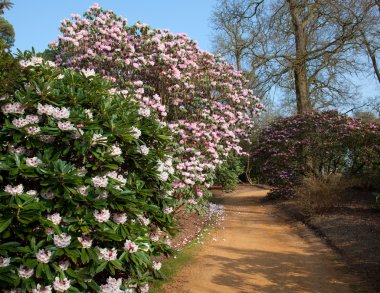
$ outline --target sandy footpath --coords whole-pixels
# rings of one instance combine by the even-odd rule
[[[164,287],[164,291],[169,293],[174,292],[178,293],[195,292],[203,293],[212,292],[218,293],[243,292],[302,292],[325,293],[334,292],[341,293],[352,292],[348,283],[355,283],[355,279],[348,275],[338,261],[336,256],[316,237],[305,228],[300,226],[292,227],[275,214],[274,208],[267,204],[262,204],[260,200],[264,197],[267,191],[249,186],[241,186],[235,192],[226,194],[216,190],[216,195],[225,208],[225,221],[204,246],[199,251],[193,262],[179,272],[175,279]]]

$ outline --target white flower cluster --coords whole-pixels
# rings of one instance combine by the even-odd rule
[[[86,237],[78,237],[78,241],[79,241],[83,248],[91,248],[92,244],[92,240],[90,238]]]
[[[53,285],[54,290],[58,291],[59,292],[64,292],[70,288],[70,280],[69,280],[66,278],[62,279],[62,280],[58,277],[56,277],[54,282]]]
[[[95,187],[103,187],[103,188],[107,187],[108,183],[108,178],[105,176],[96,176],[92,178],[92,182]]]
[[[148,155],[149,151],[149,148],[145,145],[141,145],[139,149],[140,153],[144,155]]]
[[[146,226],[147,226],[151,223],[150,222],[149,218],[147,218],[141,215],[140,216],[139,214],[138,219],[140,222],[141,223]]]
[[[52,293],[52,288],[51,286],[47,286],[43,287],[39,284],[37,284],[36,288],[32,290],[32,293]]]
[[[125,185],[127,180],[127,179],[123,177],[124,176],[118,174],[116,171],[111,171],[113,172],[109,172],[105,175],[108,177],[118,181],[119,182],[123,185]]]
[[[91,121],[93,121],[93,114],[91,110],[89,109],[85,109],[84,111],[87,115],[88,119]]]
[[[20,278],[26,279],[31,277],[33,275],[34,271],[33,269],[26,267],[21,265],[18,270],[18,274]]]
[[[153,268],[155,270],[160,270],[162,265],[161,262],[159,262],[153,261],[152,269]]]
[[[93,134],[91,142],[91,145],[103,144],[103,145],[107,143],[107,137],[106,137],[101,134]]]
[[[42,163],[42,161],[37,157],[34,157],[30,158],[26,158],[26,165],[30,167],[36,167]]]
[[[78,187],[76,190],[83,196],[87,196],[88,194],[88,186],[80,186],[82,187]]]
[[[163,209],[163,211],[165,214],[169,214],[173,212],[173,208],[171,207],[167,207]]]
[[[25,68],[25,67],[41,65],[43,64],[43,58],[34,56],[31,60],[22,60],[19,62],[20,66]],[[45,65],[46,65],[50,67],[55,67],[57,66],[54,62],[50,61],[45,61]]]
[[[172,159],[170,158],[163,162],[159,160],[157,164],[157,170],[159,173],[159,175],[158,176],[161,181],[167,181],[169,177],[169,174],[173,175],[175,171],[172,165]]]
[[[35,115],[28,115],[24,118],[13,119],[12,122],[13,125],[18,128],[22,128],[26,126],[27,125],[33,124],[37,124],[39,121],[39,116]]]
[[[94,212],[94,216],[96,220],[97,221],[101,223],[106,222],[110,219],[110,211],[108,209],[104,209],[100,211],[96,210]]]
[[[127,221],[128,217],[127,217],[126,213],[114,213],[112,217],[113,221],[117,224],[123,224]]]
[[[22,184],[20,184],[16,186],[7,185],[7,187],[6,185],[4,191],[8,193],[9,193],[14,196],[19,195],[20,195],[24,192],[24,188]]]
[[[59,225],[61,223],[62,219],[59,213],[53,213],[55,214],[47,215],[47,219],[54,223],[55,225]]]
[[[81,71],[85,76],[85,77],[89,78],[87,77],[95,76],[96,73],[95,73],[94,69],[82,69]]]
[[[114,248],[110,249],[104,248],[98,248],[99,250],[98,256],[100,260],[110,261],[118,259],[117,258],[117,250]]]
[[[109,151],[110,155],[113,156],[118,156],[122,155],[122,151],[121,148],[116,145],[112,145]]]
[[[59,121],[57,125],[59,129],[61,129],[63,131],[71,131],[76,130],[76,129],[73,124],[69,121],[64,121],[66,122]]]
[[[54,235],[53,239],[55,246],[57,246],[59,248],[64,248],[70,245],[71,240],[71,236],[66,234],[67,233],[63,233],[60,235]]]
[[[100,286],[100,293],[116,293],[125,292],[119,288],[122,286],[122,280],[121,278],[117,279],[110,277],[109,277],[106,284]]]
[[[124,246],[124,250],[129,252],[130,253],[134,253],[138,251],[138,245],[135,243],[127,239],[125,242]]]
[[[37,113],[40,115],[46,114],[47,116],[51,116],[58,120],[65,119],[69,118],[70,114],[70,110],[64,107],[60,108],[61,107],[55,107],[51,105],[43,105],[39,103],[38,102],[37,109]]]
[[[14,102],[16,103],[8,103],[2,106],[1,108],[3,112],[3,113],[8,114],[8,113],[17,114],[23,114],[25,109],[19,102]]]
[[[137,139],[141,136],[141,132],[138,128],[134,127],[131,128],[131,133],[132,137],[135,137],[133,138]]]
[[[44,249],[40,249],[36,254],[36,256],[37,260],[41,263],[49,263],[51,255],[52,255],[52,253],[51,251],[47,251]]]
[[[41,131],[40,127],[36,126],[29,126],[31,127],[27,127],[26,130],[29,135],[33,135],[37,134]]]
[[[0,258],[0,267],[6,267],[10,265],[11,258],[1,257]]]
[[[148,108],[139,108],[138,113],[139,115],[145,117],[149,117],[151,113],[150,109]]]

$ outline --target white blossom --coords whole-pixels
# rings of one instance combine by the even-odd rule
[[[76,130],[76,129],[73,124],[69,121],[64,121],[66,122],[59,121],[57,125],[59,129],[61,129],[63,131],[71,131]]]
[[[105,176],[97,176],[92,178],[92,182],[95,187],[107,187],[108,183],[108,178]]]
[[[155,270],[160,270],[162,265],[161,262],[159,262],[153,261],[152,269],[153,268]]]
[[[100,211],[96,210],[94,212],[94,216],[97,221],[101,223],[108,221],[110,218],[110,211],[108,209],[104,209]]]
[[[26,132],[30,135],[34,135],[39,133],[41,131],[40,127],[36,126],[31,126],[26,128]]]
[[[36,167],[43,162],[37,157],[33,157],[31,158],[26,158],[26,165],[30,167]]]
[[[134,127],[131,128],[131,133],[132,137],[135,137],[133,138],[137,139],[141,136],[141,132],[138,128]]]
[[[67,260],[62,260],[64,261],[60,261],[58,265],[59,265],[59,268],[63,271],[67,270],[69,268],[70,262]]]
[[[88,194],[88,186],[80,186],[82,187],[78,187],[77,190],[82,196],[87,196]]]
[[[55,225],[59,225],[60,224],[62,219],[59,213],[53,213],[55,214],[47,215],[47,219],[54,223]]]
[[[104,260],[109,261],[116,260],[117,258],[117,252],[115,248],[110,249],[104,248],[98,248],[99,250],[98,256],[100,260]]]
[[[112,145],[109,151],[110,155],[113,156],[119,156],[123,153],[122,152],[121,148],[115,145]]]
[[[139,149],[141,154],[146,155],[149,153],[149,148],[145,145],[141,145]]]
[[[78,241],[79,241],[83,248],[91,248],[92,244],[92,240],[90,238],[86,237],[78,237]]]
[[[109,277],[106,284],[100,286],[100,293],[118,293],[125,292],[119,288],[122,286],[122,280],[121,278],[117,279],[110,277]]]
[[[54,282],[53,285],[54,290],[58,291],[59,292],[63,292],[67,291],[70,287],[70,280],[69,280],[66,278],[65,278],[62,280],[61,281],[59,277],[56,277]]]
[[[95,76],[96,73],[95,73],[94,69],[82,69],[81,72],[87,77]]]
[[[129,240],[126,240],[124,246],[124,250],[130,252],[128,253],[133,253],[137,252],[138,248],[138,245],[135,243]]]
[[[91,142],[92,145],[103,144],[103,145],[107,143],[107,137],[106,137],[101,134],[93,134]]]
[[[126,213],[114,213],[112,218],[115,223],[118,224],[123,224],[127,221],[127,217]]]
[[[14,196],[23,194],[24,188],[22,184],[18,184],[20,185],[14,186],[9,185],[5,186],[5,192],[9,193]]]
[[[37,260],[41,263],[49,263],[51,255],[52,255],[52,253],[51,251],[47,251],[44,249],[40,249],[36,254],[36,256]]]
[[[149,117],[151,113],[150,109],[146,108],[139,108],[138,113],[140,115],[144,117]]]
[[[18,276],[21,278],[26,279],[31,277],[32,275],[33,277],[34,270],[32,269],[21,265],[18,270]]]
[[[19,102],[14,102],[16,103],[8,103],[2,106],[1,108],[3,112],[3,113],[8,114],[8,113],[17,114],[23,114],[25,109]]]
[[[66,234],[67,233],[63,233],[60,235],[54,235],[53,240],[54,240],[54,244],[59,248],[64,248],[70,245],[71,240],[71,236]]]
[[[32,293],[52,293],[52,288],[51,286],[47,286],[43,287],[39,284],[37,284],[36,288],[32,290]]]
[[[0,258],[0,267],[6,267],[10,265],[11,258],[1,257]]]

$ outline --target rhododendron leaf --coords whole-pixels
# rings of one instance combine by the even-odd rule
[[[105,262],[100,263],[98,267],[96,268],[95,272],[98,273],[102,272],[106,267],[108,264],[109,263],[105,261]]]
[[[10,219],[4,220],[2,219],[0,222],[0,233],[4,231],[4,230],[8,228],[8,227],[11,223],[12,222],[12,218],[8,218]]]

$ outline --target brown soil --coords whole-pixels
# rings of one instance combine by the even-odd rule
[[[276,215],[276,209],[270,204],[263,204],[262,199],[268,191],[250,186],[241,186],[234,192],[226,194],[220,191],[215,191],[216,200],[225,206],[225,222],[210,238],[209,242],[200,249],[193,262],[178,273],[174,280],[164,287],[164,292],[198,292],[202,293],[213,292],[293,292],[305,292],[322,293],[337,292],[341,293],[352,292],[349,283],[354,283],[358,281],[348,274],[337,260],[337,256],[312,233],[305,227],[298,225],[290,225]]]
[[[362,292],[380,292],[380,209],[374,206],[374,196],[369,192],[355,190],[347,191],[346,197],[341,199],[340,206],[331,208],[322,214],[307,215],[300,209],[295,200],[277,202],[275,205],[279,214],[292,219],[303,223],[314,231],[325,243],[339,254],[350,271],[359,276],[365,282],[359,286]]]

